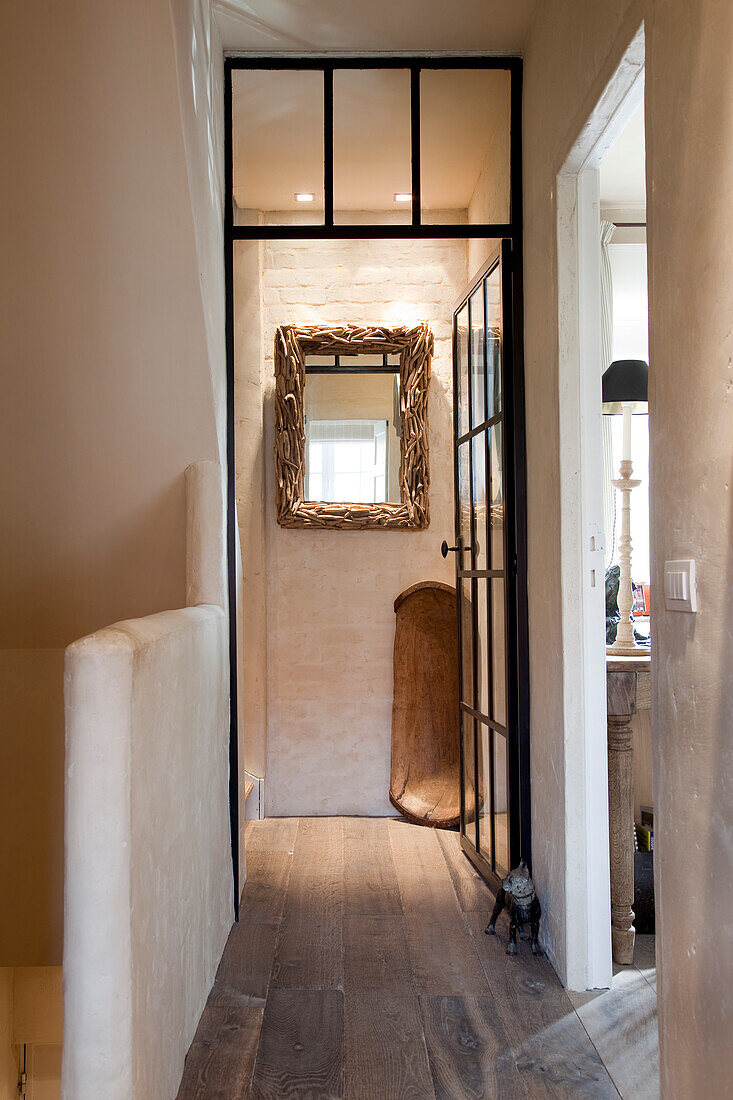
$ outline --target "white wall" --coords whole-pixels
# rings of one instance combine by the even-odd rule
[[[264,356],[267,601],[267,745],[266,800],[268,814],[393,813],[388,800],[393,670],[394,597],[409,585],[423,579],[453,580],[453,562],[441,559],[440,541],[453,538],[452,399],[451,331],[453,306],[467,279],[466,242],[342,242],[270,242],[263,245],[262,287]],[[274,512],[273,407],[273,345],[276,326],[286,323],[411,323],[427,319],[436,337],[430,397],[431,526],[424,532],[286,531],[277,525]],[[238,376],[237,386],[248,384]]]
[[[0,918],[0,963],[58,964],[61,960],[63,789],[62,651],[72,640],[108,623],[185,603],[185,500],[183,470],[193,460],[219,457],[224,367],[215,347],[224,341],[217,311],[206,312],[223,254],[212,234],[213,213],[202,236],[187,169],[193,162],[185,138],[169,0],[135,0],[122,6],[107,0],[82,0],[74,5],[18,4],[5,6],[0,44],[0,143],[11,170],[0,174],[0,202],[6,212],[0,285],[3,399],[0,403],[0,495],[3,501],[3,537],[0,543],[0,715],[10,748],[2,771],[0,880],[13,901]],[[214,137],[190,174],[203,191],[215,169]],[[203,67],[198,53],[195,67],[197,84]]]

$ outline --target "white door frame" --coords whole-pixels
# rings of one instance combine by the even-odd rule
[[[557,179],[557,213],[560,455],[561,459],[561,561],[565,774],[566,928],[567,987],[578,990],[609,987],[612,979],[606,702],[604,537],[602,478],[601,395],[600,223],[599,166],[643,98],[644,60],[644,26],[638,31],[564,163]]]

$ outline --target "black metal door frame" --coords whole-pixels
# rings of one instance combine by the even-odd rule
[[[471,547],[463,547],[460,512],[458,441],[460,437],[458,401],[460,390],[457,316],[497,266],[501,273],[502,333],[502,465],[504,484],[504,576],[506,588],[505,642],[506,646],[506,735],[509,758],[509,865],[514,867],[522,857],[531,868],[531,819],[529,753],[529,672],[526,567],[526,468],[522,339],[516,337],[516,326],[521,323],[521,265],[517,261],[516,243],[506,238],[474,277],[454,309],[453,346],[454,425],[454,473],[456,573],[461,709],[460,764],[461,774],[461,847],[485,879],[497,888],[501,881],[477,845],[466,839],[464,723],[468,719],[472,731],[473,762],[474,822],[480,819],[479,733],[481,723],[493,728],[493,723],[480,722],[475,690],[478,683],[477,652],[476,576],[493,571],[473,569],[476,538],[473,493],[473,452],[469,450],[470,518]],[[472,705],[465,704],[462,589],[462,582],[471,585],[471,613]],[[473,425],[472,409],[468,420],[469,437],[479,434],[498,417]],[[486,794],[493,808],[495,760],[490,752],[490,789]],[[496,857],[494,810],[489,814],[492,858]],[[469,350],[468,382],[470,407],[473,400],[471,354]],[[488,355],[484,344],[484,387],[488,387],[487,369]],[[491,691],[493,667],[484,670]],[[466,568],[463,555],[466,551],[472,555]],[[487,460],[485,477],[490,477]]]
[[[520,335],[514,342],[512,384],[515,495],[525,492],[522,338],[522,58],[512,56],[460,55],[306,56],[233,54],[224,58],[224,249],[226,308],[227,553],[229,616],[230,702],[229,800],[234,889],[235,919],[239,908],[239,844],[236,595],[235,419],[234,414],[234,303],[233,248],[237,240],[440,239],[490,238],[511,240],[513,253],[513,332]],[[234,225],[233,192],[232,73],[237,69],[266,70],[321,70],[324,84],[324,221],[322,225],[296,226],[238,226]],[[496,69],[510,72],[510,210],[508,223],[423,224],[421,207],[420,72],[438,69]],[[410,225],[335,225],[333,204],[333,74],[336,69],[381,69],[385,68],[410,70],[412,218]],[[517,566],[514,597],[518,624],[517,650],[526,656],[517,662],[517,686],[520,697],[521,728],[519,770],[528,808],[529,773],[528,752],[528,688],[526,650],[526,519],[523,508],[517,510],[515,535]],[[522,852],[529,852],[529,817],[521,833],[527,840]]]

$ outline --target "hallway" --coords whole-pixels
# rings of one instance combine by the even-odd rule
[[[458,834],[413,826],[398,819],[332,818],[272,818],[247,824],[247,876],[239,923],[233,929],[188,1057],[177,1100],[232,1100],[236,1098],[337,1097],[365,1100],[483,1097],[624,1097],[645,1100],[658,1096],[655,975],[652,937],[638,937],[636,966],[623,969],[608,993],[567,996],[545,958],[533,958],[526,942],[515,959],[505,955],[507,926],[501,917],[496,939],[483,935],[494,898],[459,849]]]

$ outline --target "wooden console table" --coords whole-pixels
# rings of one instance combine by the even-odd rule
[[[650,655],[619,657],[607,654],[607,736],[608,758],[612,950],[614,962],[627,965],[633,963],[635,932],[633,925],[634,875],[634,803],[632,774],[633,744],[632,718],[636,711],[649,707],[651,695],[650,672]]]

